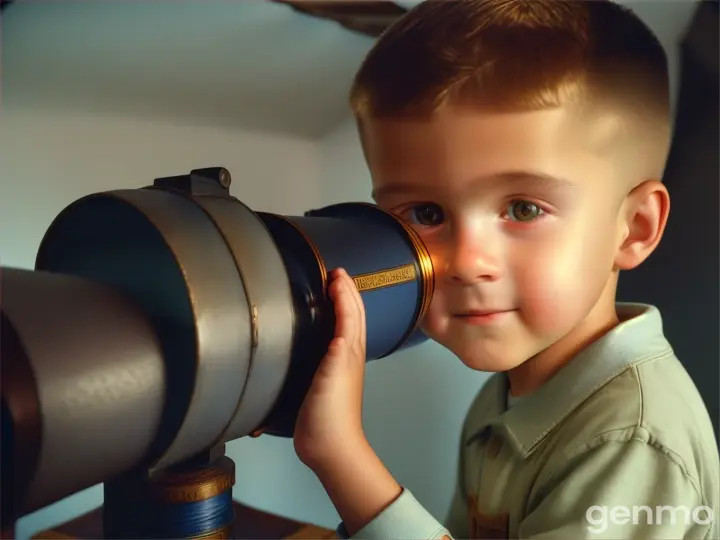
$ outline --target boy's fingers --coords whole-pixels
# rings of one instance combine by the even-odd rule
[[[366,322],[364,308],[364,303],[355,283],[348,273],[344,272],[350,291],[355,301],[357,308],[357,320],[359,333],[358,337],[360,341],[359,345],[364,348],[366,339]]]
[[[336,269],[333,273],[334,279],[332,283],[334,296],[335,310],[337,319],[336,330],[336,336],[342,336],[350,347],[358,353],[364,354],[366,337],[365,318],[362,299],[357,288],[347,272],[342,269]]]
[[[330,284],[329,290],[331,299],[333,303],[333,307],[335,315],[335,337],[342,337],[346,343],[346,338],[347,330],[346,332],[347,322],[344,316],[344,310],[341,287],[339,283],[335,278]]]
[[[348,295],[349,313],[348,324],[352,326],[352,336],[349,342],[356,350],[364,350],[364,315],[362,309],[362,301],[353,281],[345,271],[344,273],[344,286]]]
[[[335,333],[336,337],[342,337],[345,343],[352,345],[358,339],[357,308],[350,289],[343,276],[336,273],[336,277],[331,284],[332,290],[332,297],[336,318],[336,329]]]

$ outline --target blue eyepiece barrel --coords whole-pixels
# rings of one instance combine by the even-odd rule
[[[415,231],[387,212],[376,206],[364,203],[343,203],[308,212],[302,217],[288,217],[269,214],[260,214],[273,233],[276,242],[282,247],[284,241],[296,245],[297,249],[288,249],[286,255],[290,267],[304,274],[309,294],[326,302],[330,271],[340,267],[344,268],[354,280],[362,298],[366,315],[367,343],[366,358],[372,360],[387,356],[404,347],[410,337],[417,329],[428,308],[434,289],[434,274],[429,254]]]
[[[270,232],[283,258],[296,302],[296,316],[292,358],[286,385],[274,409],[257,432],[292,437],[295,416],[318,365],[334,336],[335,326],[334,307],[328,293],[331,271],[337,268],[344,268],[353,279],[362,298],[366,317],[366,361],[383,358],[401,349],[418,344],[426,339],[419,327],[431,301],[434,289],[434,273],[430,255],[416,232],[391,214],[372,204],[352,202],[333,205],[307,212],[304,216],[288,216],[259,212],[259,216]]]

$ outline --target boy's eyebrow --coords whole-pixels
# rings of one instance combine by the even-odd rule
[[[567,179],[547,174],[534,171],[510,171],[502,173],[484,179],[500,183],[507,183],[511,185],[531,185],[536,188],[552,190],[575,188],[576,184]]]
[[[484,182],[496,184],[504,184],[518,188],[531,186],[536,189],[547,190],[551,190],[570,189],[576,187],[576,184],[566,179],[534,171],[508,171],[478,178],[474,182]],[[394,185],[383,186],[372,190],[371,196],[375,201],[380,196],[385,196],[393,194],[404,194],[432,189],[435,186],[429,186],[402,184],[396,184]]]

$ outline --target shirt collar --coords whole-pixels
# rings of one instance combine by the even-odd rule
[[[535,392],[522,398],[509,410],[506,405],[508,387],[506,374],[495,374],[487,382],[490,399],[485,402],[488,408],[484,421],[468,442],[474,440],[490,427],[504,436],[522,457],[527,457],[546,436],[600,387],[642,360],[665,353],[672,349],[664,336],[661,316],[656,307],[642,304],[618,303],[617,310],[621,323],[580,352],[547,382]]]

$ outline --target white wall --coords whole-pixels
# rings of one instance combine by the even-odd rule
[[[3,226],[0,230],[0,255],[4,265],[31,265],[41,237],[53,217],[68,203],[89,192],[115,188],[136,187],[151,184],[154,177],[182,174],[203,166],[225,165],[233,175],[232,192],[251,205],[279,212],[299,211],[316,200],[318,191],[316,150],[313,142],[272,134],[263,134],[234,129],[223,129],[144,121],[140,118],[100,116],[54,110],[41,111],[31,108],[6,108],[2,109],[0,141],[0,169],[3,181],[0,185],[0,204]]]

